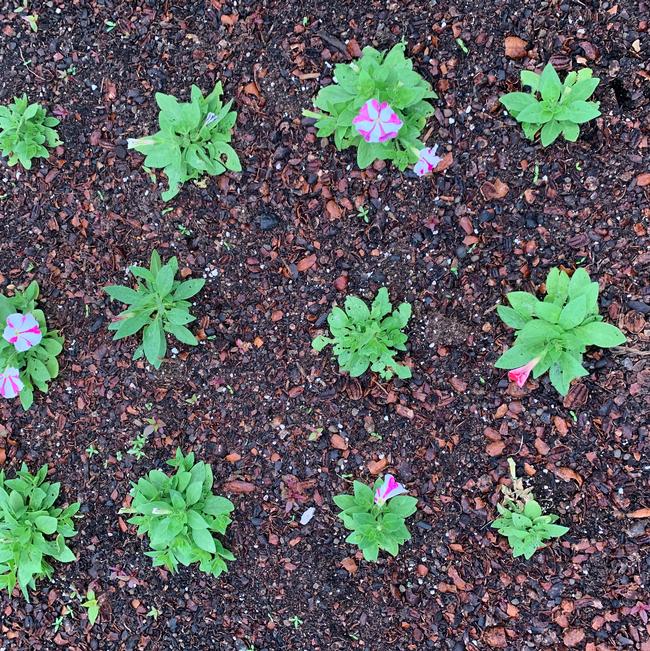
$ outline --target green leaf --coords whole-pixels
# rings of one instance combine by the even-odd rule
[[[215,542],[211,533],[206,529],[195,528],[190,530],[192,539],[199,548],[210,553],[215,553],[216,549]]]
[[[556,120],[552,120],[543,125],[541,132],[541,143],[544,147],[548,146],[554,142],[560,134],[562,130],[562,124]]]
[[[601,115],[598,104],[594,102],[580,101],[575,101],[562,108],[557,115],[557,119],[563,121],[569,121],[578,124],[583,124]]]
[[[113,300],[116,300],[126,304],[131,304],[139,302],[141,300],[142,296],[132,289],[124,286],[114,285],[116,286],[108,286],[103,289]]]
[[[497,312],[504,323],[512,328],[519,329],[523,328],[527,322],[527,319],[518,314],[514,309],[501,305],[497,306]]]
[[[537,91],[539,87],[540,75],[534,72],[527,70],[522,70],[520,73],[521,85],[530,87],[533,92]]]
[[[534,100],[515,117],[520,122],[532,123],[537,124],[542,124],[552,119],[553,115],[541,102]]]
[[[109,330],[116,330],[113,340],[119,340],[134,334],[151,321],[152,309],[143,311],[135,313],[131,312],[124,312],[119,315],[118,319],[109,325]]]
[[[204,286],[206,281],[202,279],[191,279],[180,283],[173,293],[173,298],[176,300],[185,300],[199,293]]]
[[[586,302],[584,296],[578,296],[578,297],[568,302],[562,310],[557,324],[566,330],[570,330],[581,324],[585,318],[586,314]]]
[[[583,325],[576,329],[575,335],[583,339],[586,345],[594,345],[603,348],[608,348],[624,344],[626,341],[624,334],[615,326],[603,322],[595,321]]]
[[[557,102],[562,92],[563,86],[556,71],[551,63],[548,63],[542,71],[539,81],[539,87],[538,89],[543,99],[547,102]]]
[[[56,531],[57,527],[57,519],[54,517],[43,515],[39,516],[35,519],[35,523],[39,530],[46,534],[52,534]]]
[[[532,499],[525,504],[523,514],[527,517],[532,520],[542,515],[542,511],[541,508],[537,502]]]
[[[155,285],[158,292],[161,297],[165,297],[171,290],[173,285],[175,272],[170,265],[164,265],[156,275]]]
[[[163,331],[161,327],[160,321],[157,319],[145,328],[143,335],[143,349],[145,357],[150,364],[156,368],[160,367],[161,359],[160,354],[161,348],[160,341],[163,336]]]
[[[312,347],[317,351],[323,350],[327,345],[331,343],[331,340],[319,334],[312,342]]]
[[[165,330],[174,336],[178,340],[183,343],[194,346],[198,344],[198,342],[196,338],[189,329],[182,325],[175,324],[171,323],[165,323]]]
[[[532,94],[520,92],[514,92],[502,96],[499,100],[514,117],[515,117],[522,111],[530,105],[537,102]]]
[[[542,347],[536,348],[532,348],[518,344],[504,352],[495,363],[496,368],[509,369],[519,368],[529,362],[541,352]]]
[[[417,511],[417,498],[411,496],[399,495],[394,497],[388,501],[387,506],[388,511],[405,519]]]
[[[562,133],[565,139],[571,142],[575,142],[579,136],[580,130],[578,125],[574,123],[566,121],[561,121],[562,129]]]

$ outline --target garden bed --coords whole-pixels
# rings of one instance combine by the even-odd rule
[[[66,337],[61,376],[26,414],[15,402],[0,402],[0,468],[49,464],[66,500],[82,502],[78,535],[69,542],[79,562],[57,566],[53,582],[41,581],[28,604],[19,596],[0,595],[0,649],[381,649],[649,649],[649,628],[638,603],[649,605],[648,517],[648,486],[650,194],[648,159],[650,88],[647,43],[648,2],[541,3],[323,2],[54,2],[29,2],[39,21],[36,34],[19,15],[0,10],[2,103],[25,91],[59,117],[63,147],[29,172],[3,167],[0,209],[0,291],[38,279],[49,323]],[[350,60],[367,44],[386,50],[403,37],[418,69],[439,93],[429,139],[449,154],[447,170],[422,179],[382,164],[359,172],[352,151],[339,153],[300,117],[331,73],[330,63]],[[624,349],[588,353],[589,376],[575,383],[564,401],[544,378],[518,390],[493,363],[513,337],[493,309],[509,290],[534,291],[557,264],[571,270],[582,264],[601,285],[601,313],[629,338]],[[218,580],[186,567],[175,575],[150,566],[145,544],[118,514],[134,480],[171,457],[178,445],[213,465],[216,492],[229,496],[237,507],[225,542],[238,558]],[[155,129],[157,90],[187,99],[192,82],[208,92],[220,78],[240,114],[233,138],[244,172],[187,184],[168,205],[126,140]],[[157,371],[132,359],[134,341],[112,342],[106,327],[118,311],[101,288],[124,283],[127,266],[147,260],[153,247],[207,281],[195,307],[201,344],[183,347]],[[328,349],[319,355],[310,348],[332,306],[350,294],[370,299],[385,284],[394,303],[410,301],[414,311],[408,330],[412,380],[385,382],[369,374],[355,380],[339,373]],[[539,68],[550,59],[562,70],[589,65],[598,77],[602,117],[584,126],[578,143],[532,144],[497,102],[517,85],[521,67]],[[376,565],[355,557],[330,497],[348,490],[352,477],[368,483],[386,468],[419,498],[419,512],[408,522],[413,537],[395,559],[384,554]],[[513,558],[505,542],[490,527],[509,455],[515,458],[539,500],[571,531],[527,562]],[[93,586],[102,603],[100,619],[90,630],[71,591]],[[505,57],[505,38],[523,38],[523,58]],[[127,451],[146,428],[147,440],[140,459]],[[316,514],[303,526],[299,518],[311,506]],[[369,221],[356,214],[365,205]]]

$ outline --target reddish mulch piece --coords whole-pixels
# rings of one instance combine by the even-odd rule
[[[26,92],[61,117],[62,148],[28,173],[4,167],[0,228],[0,289],[39,280],[49,321],[67,336],[61,376],[26,415],[14,403],[0,402],[0,464],[6,470],[49,463],[66,499],[84,503],[74,547],[80,562],[57,567],[53,582],[41,582],[27,605],[18,594],[0,596],[0,641],[10,649],[429,649],[648,649],[648,528],[647,507],[649,262],[648,107],[647,0],[608,2],[348,2],[66,2],[29,2],[39,21],[36,34],[10,3],[0,10],[2,98]],[[367,43],[386,49],[404,37],[420,72],[430,79],[440,94],[428,141],[450,154],[448,169],[424,181],[381,164],[362,172],[354,167],[354,155],[319,139],[301,115],[338,61],[348,61]],[[589,374],[563,402],[545,379],[519,391],[492,364],[513,338],[492,309],[508,290],[536,288],[555,264],[584,265],[602,286],[602,312],[628,334],[627,348],[588,354]],[[179,445],[213,465],[218,491],[230,487],[237,511],[226,541],[238,558],[218,580],[184,568],[177,576],[151,567],[142,542],[117,514],[134,479],[170,457]],[[244,171],[187,187],[168,206],[126,141],[156,129],[155,91],[186,97],[193,82],[207,92],[219,78],[240,112],[234,140]],[[147,259],[153,246],[209,280],[196,308],[204,341],[194,350],[184,348],[157,373],[130,359],[135,341],[113,343],[105,327],[120,309],[100,289],[123,281],[126,266]],[[370,298],[382,284],[389,287],[392,300],[413,302],[408,357],[414,377],[408,382],[342,377],[328,353],[317,355],[309,346],[333,303],[350,293]],[[520,127],[499,107],[498,96],[517,88],[520,68],[540,68],[549,58],[561,70],[588,64],[602,81],[596,93],[603,113],[573,145],[560,141],[546,150],[523,139]],[[420,499],[418,513],[410,522],[413,538],[397,557],[366,564],[347,543],[330,496],[349,489],[348,475],[371,481],[377,468],[390,470]],[[514,558],[490,528],[508,455],[514,455],[544,507],[558,513],[571,532],[527,562]],[[85,593],[92,584],[102,603],[101,617],[91,631],[70,589]],[[152,417],[165,424],[152,434],[139,461],[125,451]],[[525,41],[515,60],[505,54],[506,37]],[[369,225],[355,215],[360,205],[370,208]],[[313,505],[316,515],[303,527],[299,517]]]

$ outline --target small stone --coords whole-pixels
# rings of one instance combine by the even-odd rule
[[[273,229],[278,226],[279,222],[278,218],[275,214],[271,212],[263,213],[259,216],[259,228],[263,231],[269,231]]]

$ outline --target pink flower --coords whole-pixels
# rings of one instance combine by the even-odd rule
[[[377,99],[370,99],[361,108],[358,115],[352,121],[356,129],[367,143],[382,143],[392,138],[396,137],[403,123],[387,102],[380,103]]]
[[[387,474],[382,485],[375,491],[374,503],[381,507],[391,498],[404,493],[408,493],[405,487],[397,482],[392,475]]]
[[[508,376],[509,380],[516,382],[517,386],[522,387],[524,386],[527,380],[529,375],[532,370],[537,364],[540,361],[541,357],[536,357],[523,366],[509,371]]]
[[[423,176],[432,172],[443,159],[435,154],[439,146],[435,145],[431,148],[423,148],[419,153],[419,159],[414,167],[414,172],[419,176]]]
[[[3,333],[3,338],[11,344],[13,344],[18,352],[24,352],[41,342],[42,337],[42,333],[35,317],[30,313],[25,314],[15,313],[8,316],[6,320],[6,326]]]
[[[9,367],[0,375],[0,396],[1,396],[7,399],[15,398],[20,393],[24,387],[24,385],[19,376],[19,371],[17,368]]]

